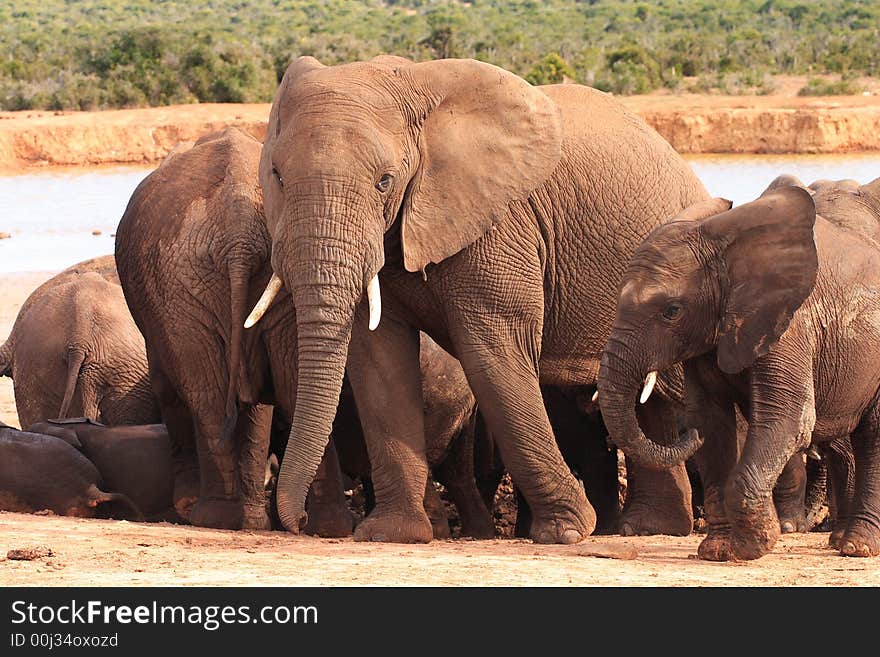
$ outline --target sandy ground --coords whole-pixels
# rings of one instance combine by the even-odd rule
[[[695,559],[700,537],[595,537],[573,546],[539,546],[523,540],[445,541],[424,545],[362,544],[347,540],[298,537],[278,532],[231,532],[161,524],[143,525],[121,521],[91,520],[0,513],[0,585],[45,586],[149,586],[172,585],[248,586],[275,585],[330,586],[350,585],[523,586],[880,586],[880,560],[844,558],[824,547],[828,534],[818,533],[783,536],[771,554],[748,563],[712,563]],[[7,550],[46,545],[54,554],[32,561],[3,560]],[[633,548],[637,553],[633,559],[603,558],[579,553],[620,554]]]

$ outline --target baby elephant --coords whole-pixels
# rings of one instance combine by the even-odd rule
[[[850,434],[855,462],[855,495],[844,530],[834,541],[842,554],[852,556],[880,555],[880,368],[880,250],[856,233],[818,216],[811,193],[799,187],[785,186],[769,190],[755,201],[729,211],[729,202],[719,199],[694,206],[649,235],[635,253],[622,280],[615,321],[602,360],[599,382],[602,415],[616,445],[647,466],[664,467],[690,455],[706,440],[695,456],[704,486],[708,533],[698,549],[700,557],[711,560],[756,559],[771,550],[781,532],[772,501],[773,485],[791,456],[813,443],[822,445]],[[657,371],[684,361],[688,426],[695,427],[679,445],[663,446],[652,443],[639,430],[634,411],[637,398],[648,398]],[[734,406],[748,419],[747,436],[738,454]]]
[[[125,494],[105,492],[102,488],[102,478],[96,467],[76,449],[63,440],[52,436],[22,431],[0,424],[0,510],[29,513],[45,510],[51,511],[58,515],[86,517],[94,517],[99,503],[118,503],[106,510],[108,516],[140,520],[143,514]]]
[[[60,438],[77,449],[96,466],[107,489],[123,494],[137,505],[147,521],[182,522],[173,505],[173,473],[170,443],[167,431],[164,424],[120,426],[108,427],[84,417],[34,423],[27,431]]]
[[[143,424],[160,420],[160,415],[147,375],[147,363],[144,341],[130,314],[118,282],[114,282],[115,268],[112,255],[79,264],[55,276],[32,293],[20,310],[8,340],[0,348],[0,375],[13,378],[17,412],[21,426],[25,427],[37,421],[71,415],[85,416],[112,424]]]

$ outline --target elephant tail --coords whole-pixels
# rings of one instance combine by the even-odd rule
[[[58,419],[63,419],[67,417],[79,377],[80,372],[86,356],[85,351],[79,348],[71,347],[68,351],[68,365],[67,376],[64,395],[61,406],[57,416]]]
[[[115,493],[103,491],[92,483],[87,492],[90,506],[96,506],[101,503],[110,502],[115,502],[120,504],[125,507],[130,513],[130,518],[139,522],[144,522],[144,515],[136,504],[127,496],[121,493]]]
[[[13,369],[13,347],[11,338],[0,346],[0,376],[12,377]]]
[[[244,334],[244,322],[248,312],[247,304],[250,278],[250,271],[246,264],[234,267],[230,266],[230,305],[231,309],[230,318],[232,323],[230,329],[229,372],[225,414],[221,435],[221,441],[225,442],[231,438],[238,420],[238,384]]]

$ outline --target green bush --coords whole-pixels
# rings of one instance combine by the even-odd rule
[[[535,64],[525,76],[525,79],[534,85],[551,84],[555,84],[562,83],[566,77],[573,79],[575,78],[575,73],[565,60],[556,52],[552,52],[547,54],[541,61]]]
[[[818,96],[851,95],[862,93],[863,88],[853,80],[844,78],[839,80],[828,80],[816,77],[808,78],[807,85],[801,88],[798,92],[798,96]]]
[[[190,102],[269,101],[290,60],[309,54],[329,65],[391,53],[419,61],[439,57],[471,57],[501,66],[537,83],[555,82],[567,77],[620,94],[646,92],[662,87],[680,91],[692,85],[719,93],[768,93],[770,74],[880,75],[880,4],[872,0],[379,0],[213,0],[204,4],[181,0],[108,2],[104,0],[18,0],[0,3],[0,109],[123,107]],[[850,93],[851,86],[841,85],[822,93]],[[820,87],[808,83],[806,94]]]

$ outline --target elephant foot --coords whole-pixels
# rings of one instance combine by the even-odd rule
[[[736,478],[729,484],[725,499],[726,514],[732,523],[731,544],[734,560],[754,560],[770,552],[781,534],[780,523],[770,494],[758,496],[748,495],[743,492],[745,485],[741,478]]]
[[[444,518],[438,518],[430,517],[431,522],[433,538],[437,540],[444,540],[451,539],[452,535],[448,520]]]
[[[192,525],[203,527],[208,527],[218,529],[241,529],[243,525],[243,510],[241,502],[237,500],[220,500],[199,498],[193,506],[189,518]]]
[[[409,514],[397,513],[382,513],[377,508],[365,519],[359,524],[354,533],[354,540],[361,542],[424,543],[429,543],[433,537],[433,526],[424,511],[419,512],[415,511]]]
[[[486,513],[486,516],[475,519],[468,518],[466,521],[463,517],[462,519],[461,535],[464,537],[469,537],[477,539],[491,539],[495,537],[495,527],[491,518]]]
[[[689,535],[693,529],[693,515],[690,506],[680,505],[661,507],[634,503],[628,505],[624,510],[619,523],[619,533],[624,536],[662,535],[683,536]]]
[[[780,516],[779,520],[780,526],[780,530],[782,534],[797,533],[803,533],[807,531],[806,517],[804,513],[787,516]]]
[[[255,530],[270,530],[273,528],[271,520],[267,512],[265,504],[253,505],[247,504],[243,506],[242,521],[242,529]]]
[[[173,496],[173,506],[179,517],[186,522],[191,522],[190,517],[193,507],[199,499],[200,483],[198,470],[190,470],[178,474],[175,478]]]
[[[722,532],[711,532],[703,539],[698,548],[698,555],[700,559],[711,561],[730,561],[732,558],[732,552],[730,542],[730,535],[728,531]]]
[[[594,509],[584,497],[585,506],[575,512],[570,512],[566,514],[558,512],[548,515],[533,514],[530,532],[531,537],[534,542],[544,544],[572,544],[582,541],[594,531],[596,524],[596,517]]]
[[[854,521],[849,527],[840,542],[839,548],[841,555],[845,556],[862,557],[870,557],[880,555],[880,530],[876,527],[868,523],[860,521]]]
[[[307,534],[324,538],[340,538],[352,535],[354,524],[354,518],[345,504],[337,504],[309,503],[307,511],[307,519],[303,531]]]
[[[836,528],[831,532],[829,536],[828,547],[830,548],[839,550],[841,548],[842,544],[843,537],[845,533],[845,528]]]
[[[731,546],[735,560],[753,560],[761,557],[770,552],[780,536],[780,526],[774,515],[771,521],[755,524],[742,529],[738,528],[731,533]]]

